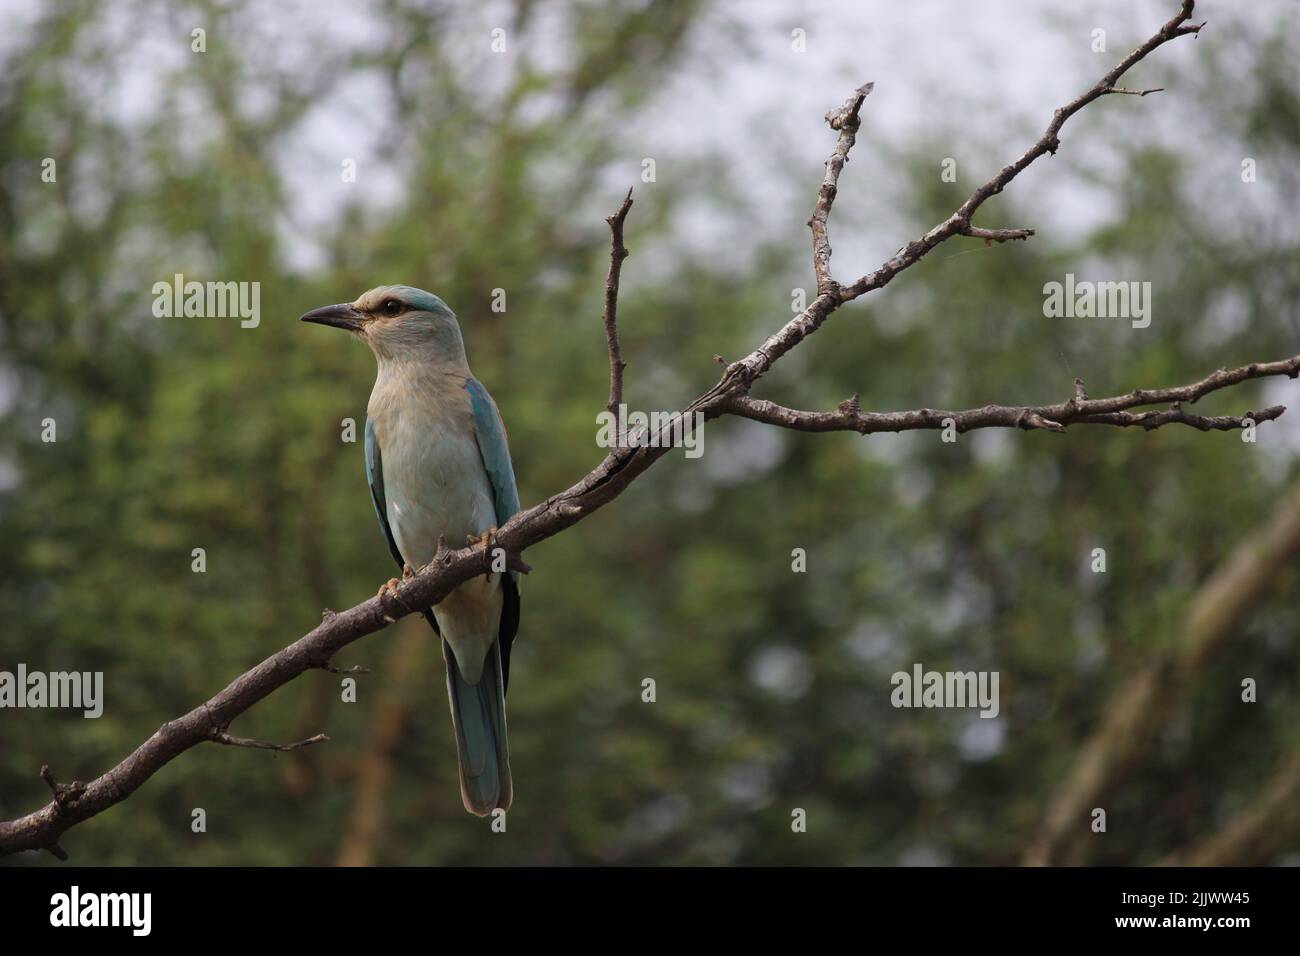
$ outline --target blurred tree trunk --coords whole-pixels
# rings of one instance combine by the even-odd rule
[[[1050,801],[1038,838],[1023,856],[1027,865],[1046,865],[1062,861],[1074,865],[1085,863],[1091,846],[1086,839],[1090,809],[1104,802],[1104,795],[1149,747],[1182,686],[1194,679],[1202,664],[1239,632],[1237,626],[1275,581],[1276,575],[1300,549],[1300,487],[1295,486],[1267,521],[1248,536],[1195,594],[1184,618],[1178,639],[1162,647],[1147,666],[1122,686],[1105,706],[1103,722],[1081,748],[1065,780]]]
[[[1300,837],[1300,754],[1293,753],[1281,761],[1278,770],[1262,789],[1258,798],[1243,810],[1218,832],[1186,849],[1177,851],[1161,861],[1161,865],[1192,866],[1255,866],[1268,864],[1277,854],[1279,847],[1295,846]]]
[[[384,806],[390,789],[393,765],[392,755],[408,718],[405,693],[414,674],[420,673],[425,662],[424,647],[438,638],[429,631],[422,617],[407,622],[388,654],[372,717],[369,748],[359,761],[356,774],[356,786],[352,809],[336,859],[337,866],[368,866],[374,864],[377,845],[382,835],[384,820]]]

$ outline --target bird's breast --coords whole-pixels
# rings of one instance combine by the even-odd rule
[[[444,536],[449,547],[463,547],[468,535],[476,536],[496,524],[493,495],[477,442],[469,400],[462,383],[447,375],[444,381],[413,382],[405,389],[378,381],[368,409],[380,451],[388,520],[397,544],[407,564],[415,568],[427,563],[436,551],[438,536]]]

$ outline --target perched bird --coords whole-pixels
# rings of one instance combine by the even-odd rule
[[[373,288],[351,304],[333,305],[306,313],[300,320],[348,330],[369,345],[378,360],[378,375],[368,403],[365,437],[366,470],[373,502],[388,547],[405,576],[427,564],[435,555],[440,535],[449,543],[484,540],[520,508],[502,417],[488,391],[471,375],[457,318],[439,296],[401,285]],[[442,639],[449,698],[458,751],[461,793],[466,810],[481,817],[510,806],[512,798],[505,706],[510,651],[519,623],[519,585],[514,571],[471,578],[423,614]]]

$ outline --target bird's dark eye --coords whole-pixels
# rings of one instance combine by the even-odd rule
[[[382,303],[382,308],[387,315],[393,316],[398,314],[403,310],[403,305],[399,300],[390,298]]]

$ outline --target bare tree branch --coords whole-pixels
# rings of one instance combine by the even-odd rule
[[[867,93],[861,89],[827,119],[842,133],[824,179],[814,215],[814,269],[818,277],[818,296],[811,304],[744,359],[729,366],[722,382],[698,401],[705,402],[747,390],[785,354],[819,328],[828,316],[843,304],[888,284],[894,277],[917,263],[936,247],[952,236],[973,234],[994,241],[1027,237],[1030,230],[979,230],[972,225],[972,217],[987,199],[1001,191],[1023,170],[1043,155],[1056,152],[1060,145],[1059,134],[1066,121],[1085,106],[1114,89],[1117,81],[1133,66],[1157,48],[1181,35],[1196,35],[1204,24],[1188,24],[1194,8],[1194,0],[1183,0],[1179,12],[1145,42],[1130,53],[1090,89],[1063,108],[1057,109],[1043,136],[1021,156],[980,187],[947,219],[930,229],[925,235],[907,244],[881,266],[847,286],[841,286],[819,262],[819,255],[830,256],[829,241],[820,242],[819,227],[822,231],[838,188],[838,176],[844,162],[835,163],[849,131],[847,146],[851,146],[859,121],[858,112]]]
[[[1075,380],[1076,397],[1055,405],[1026,406],[991,405],[960,411],[925,409],[896,412],[862,412],[857,394],[839,405],[835,412],[800,411],[744,395],[733,396],[723,407],[732,414],[780,427],[812,432],[853,431],[863,434],[954,427],[958,433],[986,427],[1012,427],[1063,431],[1068,424],[1106,424],[1124,427],[1139,426],[1149,431],[1166,424],[1181,423],[1202,430],[1232,430],[1278,418],[1285,410],[1284,406],[1273,406],[1236,416],[1200,416],[1183,411],[1182,403],[1193,403],[1206,394],[1247,380],[1280,375],[1300,377],[1300,354],[1290,359],[1268,363],[1254,363],[1231,370],[1221,369],[1189,385],[1158,389],[1140,389],[1117,397],[1088,400],[1081,381]],[[1128,407],[1172,403],[1168,410],[1130,413]]]
[[[66,859],[58,840],[68,829],[126,799],[151,776],[182,752],[205,742],[289,749],[320,739],[313,738],[285,748],[229,737],[229,723],[267,696],[310,669],[332,670],[331,660],[341,649],[405,616],[436,604],[463,582],[490,571],[495,547],[505,550],[508,568],[527,573],[522,551],[561,532],[614,499],[669,450],[673,443],[663,434],[657,440],[612,449],[594,469],[569,488],[511,517],[490,540],[452,551],[440,540],[435,558],[418,573],[383,588],[376,596],[342,613],[327,612],[318,627],[243,674],[208,701],[162,727],[111,770],[87,784],[57,788],[51,803],[18,819],[0,823],[0,856],[42,847]],[[1127,69],[1167,41],[1201,29],[1188,23],[1194,0],[1183,0],[1181,12],[1078,99],[1057,112],[1043,137],[1019,159],[977,190],[952,216],[850,286],[842,287],[831,276],[827,226],[841,171],[860,125],[859,110],[871,86],[859,89],[827,119],[840,134],[819,193],[811,222],[818,295],[808,307],[741,360],[727,366],[719,382],[683,409],[683,419],[698,413],[707,421],[729,413],[799,428],[819,414],[838,414],[855,427],[861,411],[854,401],[836,413],[798,412],[747,399],[749,388],[781,357],[819,327],[839,306],[882,286],[954,234],[998,242],[1029,237],[1030,229],[988,230],[971,225],[972,214],[1036,158],[1059,147],[1058,133],[1066,120],[1086,104],[1115,89],[1115,83]],[[979,427],[979,415],[1008,418],[984,423],[1061,429],[1066,421],[1153,426],[1159,417],[1196,424],[1176,409],[1123,422],[1129,407],[1196,400],[1202,394],[1252,378],[1285,372],[1294,377],[1297,359],[1216,373],[1193,385],[1157,390],[1140,390],[1115,398],[1089,401],[1078,382],[1074,399],[1062,406],[974,409],[966,427]],[[612,246],[604,315],[611,364],[610,411],[621,402],[623,362],[617,336],[616,311],[620,268],[623,257],[622,229],[631,201],[630,194],[610,220]],[[1279,407],[1258,412],[1261,421],[1282,413]],[[874,413],[927,416],[934,413],[924,409],[916,413]]]

